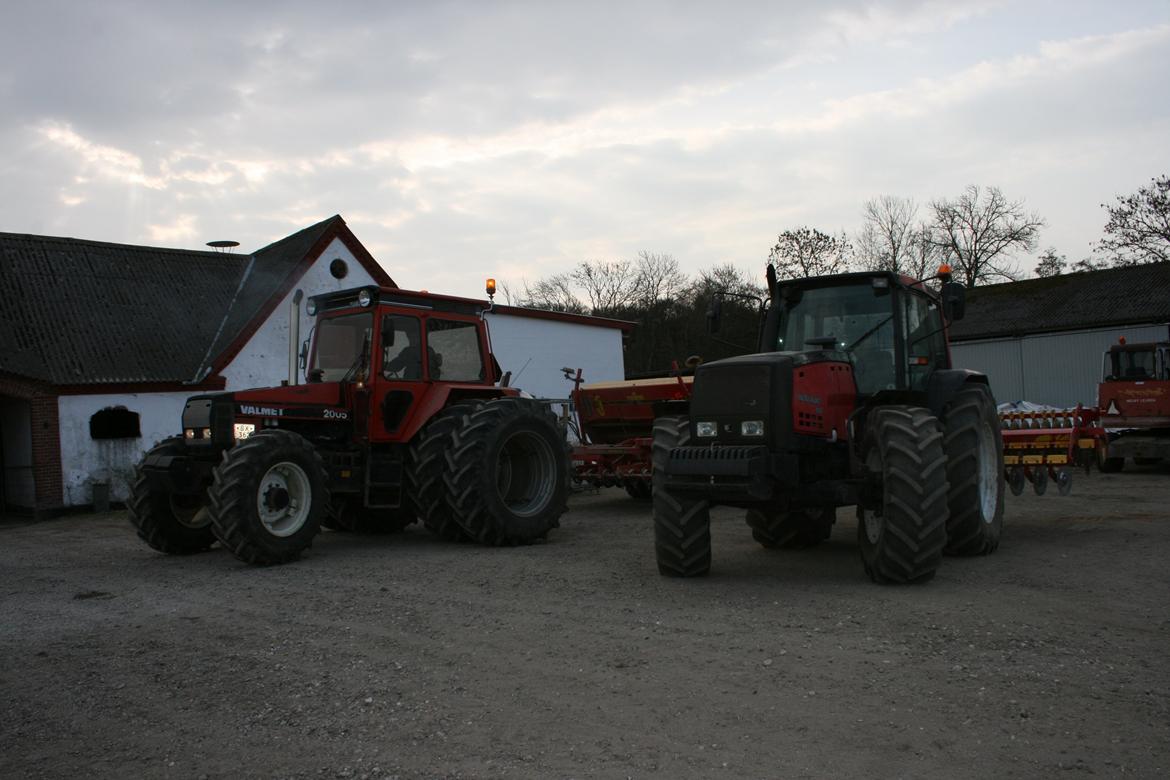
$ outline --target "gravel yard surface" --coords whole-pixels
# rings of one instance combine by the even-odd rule
[[[737,510],[714,511],[712,576],[686,582],[661,578],[655,569],[649,508],[617,490],[578,494],[547,543],[511,550],[442,543],[416,526],[391,537],[325,532],[301,562],[273,568],[248,567],[220,550],[189,557],[166,557],[139,543],[122,511],[0,526],[0,777],[987,777],[1170,776],[1170,470],[1164,467],[1076,478],[1072,496],[1009,496],[1003,544],[990,558],[947,559],[935,580],[919,587],[881,587],[864,579],[852,511],[841,509],[831,541],[808,551],[766,551],[756,544]]]

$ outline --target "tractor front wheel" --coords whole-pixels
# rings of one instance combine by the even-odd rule
[[[802,549],[814,546],[829,538],[835,519],[835,510],[831,508],[808,508],[784,511],[768,509],[748,509],[746,517],[747,524],[751,528],[753,538],[766,549]]]
[[[654,420],[652,449],[653,481],[652,500],[657,564],[660,574],[671,577],[692,577],[709,574],[711,560],[710,505],[706,500],[681,497],[669,493],[665,487],[665,469],[672,449],[688,444],[690,437],[689,421],[683,417],[662,417]]]
[[[1002,437],[995,403],[988,386],[972,383],[960,389],[947,406],[942,419],[948,489],[947,554],[959,556],[985,555],[994,552],[999,543],[1003,523],[1005,486]]]
[[[947,503],[947,485],[943,437],[937,418],[926,409],[906,406],[876,407],[869,415],[862,447],[864,461],[871,478],[881,482],[880,498],[873,506],[858,506],[858,538],[865,570],[871,579],[880,583],[920,583],[931,579],[939,567],[946,539]]]
[[[483,544],[494,546],[528,544],[545,537],[557,525],[567,506],[570,475],[568,448],[554,415],[546,406],[529,399],[506,397],[485,402],[466,413],[451,436],[451,448],[446,454],[444,477],[449,505],[458,524],[469,537]]]
[[[153,548],[166,554],[185,555],[205,551],[215,543],[216,539],[212,531],[210,519],[202,497],[176,493],[167,486],[165,475],[150,473],[149,461],[157,461],[161,458],[183,456],[186,450],[183,440],[177,436],[165,440],[148,451],[135,469],[135,477],[128,502],[129,516],[140,538]]]
[[[217,537],[241,561],[262,565],[285,563],[297,559],[319,532],[330,502],[323,461],[311,443],[296,433],[278,429],[269,429],[257,433],[224,452],[223,459],[214,472],[213,484],[209,491],[211,520]]]

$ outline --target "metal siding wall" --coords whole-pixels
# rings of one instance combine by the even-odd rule
[[[1000,402],[1026,401],[1060,407],[1073,407],[1079,403],[1089,406],[1096,404],[1097,387],[1100,380],[1103,353],[1122,336],[1132,343],[1168,340],[1170,329],[1166,324],[1029,336],[1023,338],[952,344],[952,356],[956,367],[972,368],[988,374],[995,397]]]
[[[1020,344],[1018,340],[999,340],[993,341],[952,344],[951,349],[953,367],[975,370],[987,374],[994,398],[1000,403],[1023,399],[1024,379],[1022,369]]]

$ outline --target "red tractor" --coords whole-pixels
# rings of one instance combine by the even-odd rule
[[[209,549],[217,540],[245,563],[270,564],[295,560],[325,525],[344,530],[399,530],[417,520],[442,538],[496,545],[525,544],[545,536],[566,508],[569,474],[567,447],[556,418],[546,406],[503,384],[483,316],[490,307],[480,301],[394,289],[363,287],[317,296],[308,300],[307,312],[316,318],[311,347],[301,353],[307,383],[190,397],[182,415],[183,435],[160,442],[140,462],[128,507],[140,537],[162,553],[187,554]]]
[[[951,367],[945,322],[962,316],[965,290],[940,268],[941,295],[933,295],[922,282],[882,271],[780,281],[768,266],[769,305],[765,307],[758,352],[702,364],[696,369],[690,401],[655,421],[653,444],[653,503],[657,564],[662,575],[687,577],[707,574],[711,564],[710,507],[714,504],[742,507],[754,538],[766,548],[810,546],[829,536],[837,507],[856,505],[861,556],[870,579],[885,583],[923,582],[934,576],[944,551],[957,555],[982,555],[996,550],[1002,528],[1004,487],[1002,439],[995,403],[984,374]],[[708,315],[717,330],[718,297]]]
[[[1105,472],[1121,471],[1127,457],[1139,465],[1149,465],[1170,457],[1170,342],[1129,344],[1122,339],[1104,354],[1103,380],[1099,386],[1098,399],[1101,427],[1118,431],[1100,451],[1099,467]]]

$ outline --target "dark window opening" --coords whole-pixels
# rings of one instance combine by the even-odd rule
[[[90,418],[90,433],[92,439],[113,439],[136,438],[141,437],[139,413],[128,410],[125,406],[103,408]]]
[[[329,269],[332,276],[337,279],[344,279],[348,274],[348,266],[346,262],[340,258],[335,258],[330,264]]]

